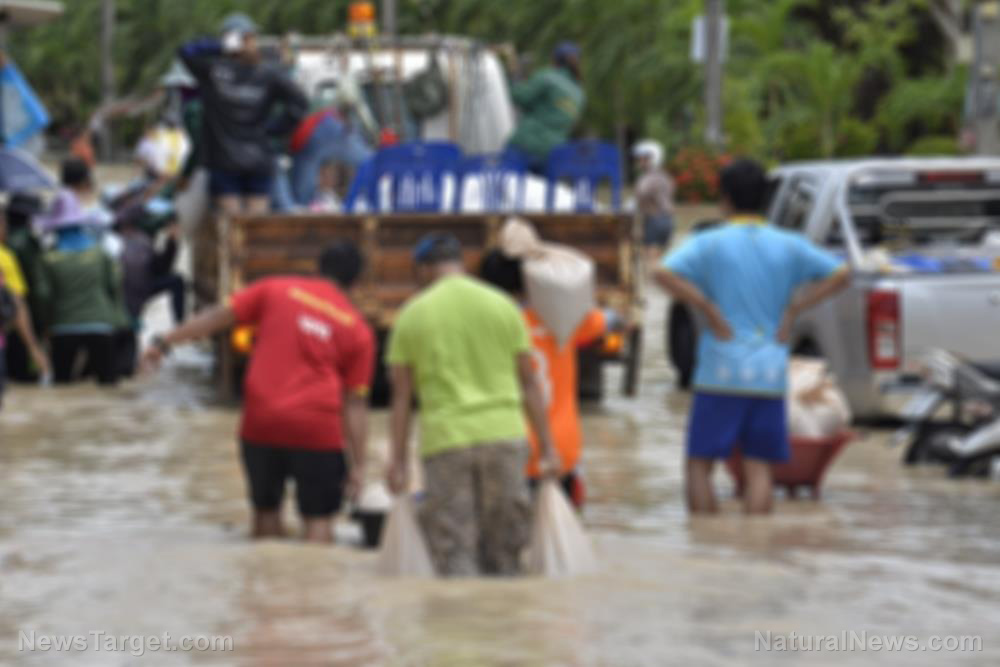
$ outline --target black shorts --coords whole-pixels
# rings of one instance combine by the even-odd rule
[[[287,479],[292,478],[295,483],[298,508],[302,517],[326,517],[335,514],[341,507],[347,472],[346,459],[342,450],[311,450],[287,447],[260,445],[242,442],[242,457],[248,481],[250,499],[254,508],[261,511],[279,510],[282,502]]]
[[[273,173],[269,171],[257,172],[247,172],[212,169],[209,175],[209,187],[211,195],[216,197],[223,196],[265,196],[269,194],[273,177]]]

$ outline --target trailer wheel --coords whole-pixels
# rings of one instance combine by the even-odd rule
[[[690,388],[693,377],[696,358],[697,332],[694,320],[688,308],[682,304],[674,303],[669,308],[666,329],[666,347],[669,360],[674,367],[677,374],[677,385],[684,390]]]
[[[604,393],[603,382],[603,369],[604,363],[599,351],[593,347],[580,349],[578,356],[578,396],[581,401],[600,402],[603,398]]]
[[[642,345],[642,328],[637,326],[629,333],[629,356],[625,363],[625,372],[623,376],[623,394],[627,397],[633,397],[637,395],[639,385],[641,365]]]

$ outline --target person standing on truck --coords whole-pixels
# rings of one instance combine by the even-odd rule
[[[848,277],[839,260],[800,235],[774,228],[761,215],[767,189],[767,174],[758,163],[743,158],[722,169],[719,180],[723,211],[728,222],[719,228],[698,233],[665,258],[655,277],[664,289],[702,315],[708,323],[699,340],[694,397],[687,435],[686,494],[691,513],[714,513],[717,508],[711,477],[714,461],[728,458],[737,443],[742,450],[745,482],[744,508],[747,513],[769,513],[772,508],[771,465],[788,460],[790,453],[785,400],[788,353],[787,340],[794,321],[801,312],[825,300],[847,285]]]
[[[551,474],[559,468],[533,363],[529,331],[515,303],[500,291],[466,275],[462,261],[462,247],[456,238],[447,234],[429,234],[418,243],[413,254],[423,291],[405,305],[391,331],[386,358],[392,378],[392,455],[387,480],[394,494],[408,491],[407,468],[414,393],[419,397],[421,409],[421,447],[426,495],[421,510],[421,520],[436,572],[444,576],[513,575],[520,570],[520,555],[530,533],[530,494],[523,470],[529,454],[525,413],[539,437],[545,474]]]
[[[156,367],[175,345],[221,333],[240,323],[255,326],[255,342],[243,388],[244,408],[240,430],[242,457],[253,508],[253,538],[284,536],[280,509],[288,477],[295,481],[298,508],[304,523],[304,539],[315,542],[333,541],[332,518],[340,508],[344,494],[355,495],[363,479],[368,428],[368,394],[374,369],[375,345],[372,330],[344,292],[354,284],[364,265],[356,245],[343,240],[327,248],[319,257],[319,277],[282,276],[262,279],[235,294],[228,304],[211,308],[165,335],[156,337],[144,355],[144,366]]]
[[[579,465],[583,440],[577,399],[578,381],[577,357],[579,349],[600,340],[613,322],[612,315],[596,308],[587,314],[568,343],[562,346],[536,312],[522,305],[522,313],[531,335],[534,365],[547,406],[548,421],[559,460],[559,478],[564,490],[577,509],[581,509],[585,498],[585,491]],[[482,263],[481,276],[487,282],[504,291],[523,305],[525,297],[521,260],[508,257],[498,248],[486,255]],[[532,432],[532,453],[526,471],[532,485],[537,484],[540,473],[540,450],[537,436]]]
[[[674,223],[674,195],[675,187],[672,179],[663,167],[664,151],[662,144],[654,140],[646,140],[640,142],[632,149],[639,175],[635,190],[637,208],[643,223],[643,243],[647,251],[647,258],[651,265],[657,261],[668,246],[673,233]]]
[[[305,95],[291,79],[281,64],[263,62],[256,38],[257,29],[253,21],[243,14],[232,14],[222,23],[221,39],[201,38],[182,46],[178,52],[181,60],[198,82],[203,108],[203,157],[210,174],[210,191],[222,213],[228,215],[267,213],[268,199],[277,156],[272,141],[291,132],[305,115],[309,105]]]
[[[544,174],[549,154],[553,148],[567,141],[582,112],[586,96],[581,86],[580,48],[572,42],[563,42],[557,46],[553,54],[552,64],[538,71],[525,81],[514,84],[511,89],[511,96],[521,115],[518,124],[508,142],[508,147],[523,155],[532,171]]]
[[[336,104],[321,104],[300,123],[291,137],[289,148],[293,160],[291,174],[292,192],[299,206],[312,208],[320,194],[319,189],[322,171],[330,164],[348,166],[355,170],[374,154],[356,124],[350,120],[349,113],[344,114]]]

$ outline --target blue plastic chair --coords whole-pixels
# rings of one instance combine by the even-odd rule
[[[546,174],[548,180],[546,195],[546,207],[550,212],[554,209],[556,185],[563,181],[568,181],[574,189],[575,198],[574,207],[575,212],[592,212],[595,208],[595,193],[602,182],[608,182],[612,190],[612,206],[614,210],[620,209],[622,185],[621,174],[621,155],[615,144],[593,140],[585,140],[563,144],[553,149],[548,158]]]
[[[438,212],[452,209],[453,202],[444,202],[444,176],[449,173],[457,176],[462,155],[460,148],[454,143],[433,141],[429,142],[409,142],[381,149],[374,157],[374,192],[370,199],[373,210],[380,211],[382,207],[381,196],[381,184],[384,178],[390,179],[390,206],[392,211],[421,212]]]
[[[363,161],[357,168],[344,202],[344,208],[349,213],[353,213],[360,199],[364,199],[368,205],[368,209],[372,210],[377,199],[377,181],[375,177],[375,160],[374,156]]]
[[[485,155],[469,156],[462,160],[456,184],[455,211],[460,213],[462,205],[462,197],[467,180],[479,178],[482,182],[483,207],[485,212],[513,211],[523,210],[525,194],[525,178],[527,171],[527,164],[519,154],[508,151],[497,155]],[[513,206],[507,205],[507,184],[511,178],[515,179],[515,192]]]

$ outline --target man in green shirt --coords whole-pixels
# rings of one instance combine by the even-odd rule
[[[508,143],[509,147],[523,154],[532,170],[540,172],[544,170],[549,154],[553,148],[567,141],[580,116],[585,100],[585,95],[580,85],[580,50],[574,43],[564,42],[555,49],[552,66],[541,69],[528,79],[513,86],[511,92],[513,100],[521,113],[519,122]]]
[[[538,435],[548,475],[558,470],[543,399],[532,364],[532,349],[526,324],[514,302],[504,294],[465,274],[460,243],[452,235],[430,234],[417,245],[414,255],[424,290],[408,302],[397,319],[389,340],[387,359],[392,378],[392,459],[389,471],[389,485],[396,494],[408,490],[407,466],[414,391],[421,405],[421,447],[426,491],[421,520],[436,570],[440,575],[517,574],[529,533],[530,499],[524,472],[529,451],[525,415]]]

